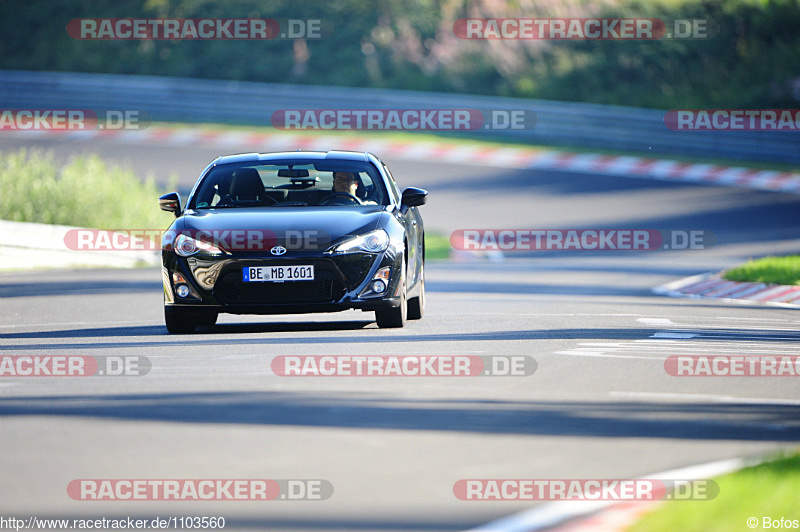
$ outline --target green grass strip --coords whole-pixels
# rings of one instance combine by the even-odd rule
[[[449,236],[437,233],[426,232],[425,237],[425,251],[426,259],[446,259],[450,258],[451,246]]]
[[[157,186],[152,175],[142,180],[132,170],[107,163],[96,155],[77,157],[62,166],[55,164],[52,153],[35,150],[20,149],[14,152],[0,152],[0,219],[13,221],[65,225],[105,229],[166,229],[172,217],[158,208],[157,198],[166,192]]]
[[[744,264],[726,271],[723,276],[726,280],[745,282],[757,282],[788,285],[800,285],[800,255],[789,255],[791,256],[768,257],[752,260]]]
[[[711,500],[672,500],[664,503],[651,513],[647,514],[629,528],[627,532],[663,532],[686,531],[720,532],[771,529],[797,529],[800,522],[800,506],[797,495],[800,490],[800,454],[779,455],[773,460],[714,479],[719,487],[719,494]],[[756,519],[757,527],[748,526],[748,519]],[[764,518],[768,518],[770,526],[764,527]],[[784,518],[783,525],[774,522]]]

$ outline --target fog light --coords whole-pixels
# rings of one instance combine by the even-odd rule
[[[176,292],[179,297],[184,298],[188,296],[189,294],[189,290],[188,286],[181,284],[176,287]]]
[[[381,280],[375,280],[372,284],[372,290],[376,293],[382,293],[386,288],[386,284]]]

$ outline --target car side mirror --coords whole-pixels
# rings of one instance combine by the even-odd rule
[[[159,197],[159,203],[160,209],[166,211],[171,212],[177,217],[181,214],[181,202],[180,195],[176,192],[172,192]]]
[[[426,203],[428,192],[422,189],[413,187],[409,187],[403,191],[401,201],[401,206],[408,207],[412,207],[424,205]]]

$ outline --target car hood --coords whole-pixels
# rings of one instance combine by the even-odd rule
[[[186,211],[174,229],[213,236],[216,244],[227,251],[246,250],[255,251],[254,244],[258,239],[267,246],[259,248],[267,250],[276,244],[291,249],[303,249],[307,251],[317,251],[327,249],[331,244],[345,239],[349,236],[363,234],[378,228],[385,213],[383,206],[361,206],[357,207],[310,207],[246,208]]]

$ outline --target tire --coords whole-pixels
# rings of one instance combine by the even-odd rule
[[[379,328],[400,328],[404,327],[407,319],[408,305],[407,296],[406,273],[406,264],[404,258],[401,266],[402,278],[401,283],[400,306],[388,309],[376,311],[376,321]]]
[[[424,316],[426,299],[425,292],[424,265],[423,264],[419,279],[420,287],[420,291],[418,296],[408,300],[407,318],[410,320],[419,320]]]
[[[165,321],[168,332],[172,334],[189,334],[195,332],[198,322],[198,315],[183,308],[164,306]]]

